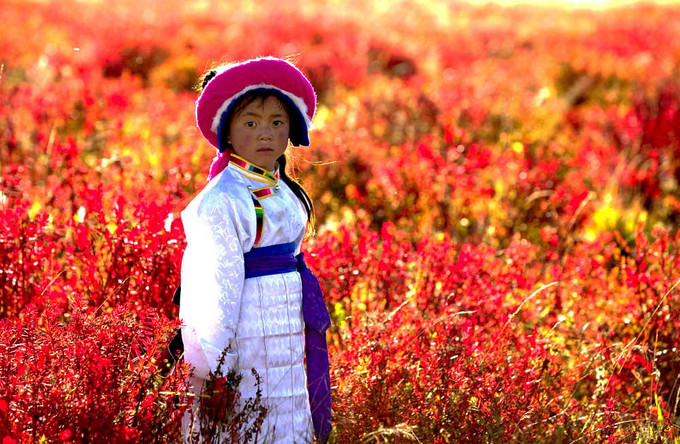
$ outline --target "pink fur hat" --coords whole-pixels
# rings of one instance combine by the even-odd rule
[[[292,106],[300,114],[291,122],[297,122],[297,127],[291,126],[290,140],[295,145],[309,146],[308,130],[312,128],[312,119],[316,110],[316,94],[311,84],[301,71],[292,64],[282,59],[271,57],[263,57],[217,68],[217,73],[204,88],[196,103],[196,118],[199,129],[208,142],[220,151],[219,140],[225,119],[232,107],[242,95],[252,91],[272,91],[282,100]]]

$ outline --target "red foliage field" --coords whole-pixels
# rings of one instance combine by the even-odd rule
[[[645,5],[599,11],[485,6],[405,0],[391,4],[363,2],[160,2],[23,2],[7,0],[0,11],[0,403],[1,444],[39,442],[179,442],[189,369],[179,365],[170,372],[166,347],[179,323],[172,299],[185,242],[179,213],[204,185],[214,150],[201,138],[194,121],[195,83],[212,62],[240,60],[258,55],[293,56],[319,92],[319,106],[310,148],[296,151],[298,175],[317,206],[317,235],[307,242],[308,264],[319,276],[333,322],[329,335],[335,430],[330,440],[337,443],[372,442],[680,442],[680,7]]]

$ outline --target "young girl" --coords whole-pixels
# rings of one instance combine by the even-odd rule
[[[222,373],[235,368],[243,377],[239,388],[242,399],[256,398],[257,383],[250,369],[255,369],[261,378],[262,397],[267,414],[257,440],[268,443],[292,443],[325,442],[330,432],[330,386],[325,331],[331,323],[317,280],[305,265],[300,248],[306,229],[313,217],[313,206],[304,189],[287,175],[285,154],[289,141],[294,145],[309,145],[308,133],[316,107],[316,95],[308,79],[292,64],[281,59],[266,57],[218,68],[207,75],[195,107],[198,126],[203,135],[219,151],[210,171],[208,184],[181,214],[188,244],[182,262],[180,318],[183,322],[184,359],[193,366],[195,387],[200,388],[210,372],[216,370],[220,356],[228,349]],[[185,421],[184,431],[187,441],[191,432]]]

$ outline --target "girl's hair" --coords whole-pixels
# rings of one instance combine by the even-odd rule
[[[238,98],[225,118],[225,122],[219,143],[220,150],[233,152],[231,145],[227,142],[229,134],[229,130],[231,119],[250,104],[257,100],[265,101],[267,97],[273,97],[277,98],[288,114],[290,124],[289,128],[298,128],[301,126],[299,120],[299,113],[295,110],[290,102],[281,98],[276,92],[269,90],[255,90],[245,94]],[[279,166],[280,179],[289,187],[302,203],[305,208],[307,215],[308,226],[314,233],[315,219],[314,206],[309,196],[302,186],[293,176],[289,175],[287,164],[288,159],[285,153],[277,159]],[[218,72],[214,69],[207,72],[201,80],[201,91]]]
[[[199,92],[203,90],[207,85],[212,78],[213,78],[217,75],[217,71],[216,69],[212,69],[208,71],[200,78],[199,79],[200,87],[196,88],[200,91]]]
[[[313,203],[301,184],[298,183],[295,178],[291,177],[287,172],[287,156],[284,154],[279,157],[278,161],[280,170],[280,177],[289,187],[302,203],[307,213],[308,221],[308,226],[310,229],[310,234],[314,234],[315,220],[315,216]]]

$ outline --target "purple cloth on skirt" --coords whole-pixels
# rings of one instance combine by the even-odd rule
[[[266,247],[255,248],[244,255],[246,278],[297,271],[301,275],[303,297],[302,306],[303,316],[305,323],[305,346],[307,385],[313,424],[317,441],[321,443],[325,443],[332,429],[329,360],[325,332],[330,325],[330,317],[324,301],[322,292],[318,279],[305,264],[303,252],[294,257],[294,242]]]

